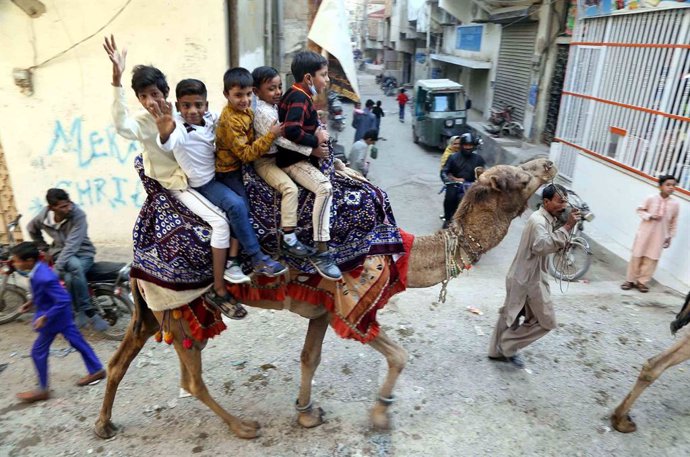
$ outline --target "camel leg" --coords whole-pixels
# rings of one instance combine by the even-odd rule
[[[191,349],[185,349],[181,343],[183,337],[178,325],[173,325],[172,329],[175,337],[174,342],[174,346],[181,364],[181,382],[183,387],[187,390],[195,397],[201,401],[220,417],[238,437],[250,439],[258,437],[259,424],[254,421],[246,421],[230,414],[217,403],[211,396],[202,378],[202,368],[201,351],[204,345],[200,345],[195,342]],[[189,334],[188,324],[184,322],[185,331]]]
[[[392,392],[398,377],[405,366],[408,355],[405,349],[393,341],[381,330],[379,334],[374,340],[369,343],[370,346],[385,356],[388,363],[388,372],[384,383],[379,390],[379,395],[376,403],[372,409],[370,415],[373,427],[377,429],[386,430],[390,429],[390,417],[388,413],[388,409],[393,402],[394,398]]]
[[[95,434],[104,439],[112,438],[117,432],[117,427],[111,422],[112,408],[119,384],[127,371],[129,366],[151,336],[158,330],[158,326],[150,310],[144,308],[140,329],[136,333],[134,329],[135,325],[136,311],[124,337],[118,348],[109,361],[107,372],[106,389],[99,417],[95,425]]]
[[[611,422],[613,427],[620,432],[625,433],[635,432],[636,428],[636,424],[632,420],[628,414],[633,404],[646,388],[650,386],[666,369],[690,359],[690,332],[662,353],[648,360],[644,365],[633,388],[624,399],[611,416]]]
[[[301,356],[301,382],[298,399],[296,405],[298,412],[298,423],[306,428],[311,428],[322,424],[324,411],[320,408],[314,408],[311,400],[312,382],[317,368],[321,360],[322,347],[324,338],[329,325],[330,315],[326,313],[321,316],[310,320],[306,337]]]

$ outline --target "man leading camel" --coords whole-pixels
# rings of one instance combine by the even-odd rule
[[[499,311],[499,317],[491,339],[488,357],[493,360],[508,362],[518,368],[524,368],[524,363],[517,352],[540,338],[556,327],[555,313],[550,298],[550,290],[548,282],[547,256],[558,251],[564,247],[571,231],[579,218],[579,212],[575,209],[570,213],[566,222],[561,228],[555,229],[558,216],[563,213],[567,205],[566,191],[562,186],[551,184],[542,189],[542,207],[531,215],[523,232],[517,252],[506,279],[506,287],[507,295],[503,306]],[[525,316],[521,324],[519,316]]]

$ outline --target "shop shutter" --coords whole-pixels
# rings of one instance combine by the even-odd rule
[[[528,23],[522,24],[518,23],[503,27],[497,67],[492,108],[500,111],[506,104],[514,106],[513,117],[516,121],[522,122],[528,101],[531,78],[532,59],[535,51],[535,44],[538,28],[538,23]]]

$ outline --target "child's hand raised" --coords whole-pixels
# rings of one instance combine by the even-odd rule
[[[271,126],[270,131],[274,136],[278,137],[282,137],[284,134],[284,126],[282,123],[276,122]]]
[[[117,87],[121,86],[121,79],[125,69],[125,65],[127,50],[123,48],[122,52],[118,51],[113,34],[111,35],[110,40],[106,36],[103,47],[107,53],[109,58],[113,65],[112,85]]]
[[[154,118],[158,128],[161,143],[166,143],[171,134],[175,128],[175,122],[172,113],[172,104],[163,99],[159,99],[149,104],[147,109]]]

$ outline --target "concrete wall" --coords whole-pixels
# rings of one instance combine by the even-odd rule
[[[657,186],[634,175],[625,173],[587,155],[581,154],[577,157],[572,187],[590,206],[596,217],[584,231],[605,247],[626,260],[630,258],[631,249],[640,220],[635,209],[647,196],[658,192]],[[680,203],[680,210],[677,236],[672,240],[671,247],[663,251],[655,277],[660,282],[685,293],[690,287],[690,229],[690,197],[677,193],[672,197]]]
[[[0,60],[0,134],[18,207],[28,220],[44,203],[45,190],[53,186],[64,187],[89,216],[90,234],[95,241],[131,243],[132,226],[145,195],[131,162],[140,149],[139,145],[116,136],[111,121],[111,65],[101,45],[103,35],[114,33],[120,46],[129,50],[125,83],[128,87],[132,67],[137,63],[155,64],[165,72],[172,88],[181,78],[196,77],[207,83],[211,108],[217,110],[223,107],[222,76],[228,65],[228,47],[225,0],[205,0],[203,8],[190,8],[190,4],[160,0],[132,3],[102,32],[63,55],[34,70],[34,95],[24,96],[12,80],[12,68],[26,68],[51,57],[91,34],[113,17],[124,3],[119,0],[64,0],[46,3],[47,13],[33,20],[11,2],[0,2],[4,46]],[[128,100],[132,111],[139,106],[133,93],[128,89]]]
[[[265,65],[266,57],[264,53],[265,47],[265,28],[266,6],[264,0],[238,0],[238,11],[241,13],[238,21],[238,37],[240,53],[239,64],[250,71],[259,66]]]

